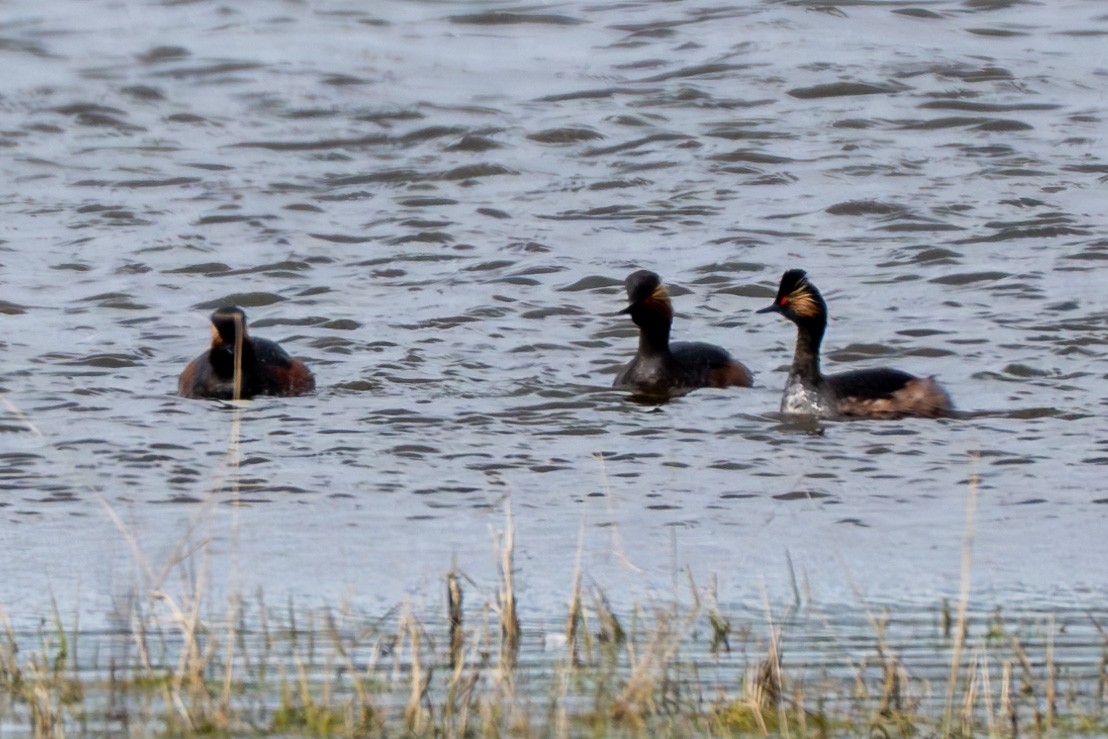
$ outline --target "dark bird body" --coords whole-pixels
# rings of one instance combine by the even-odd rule
[[[621,312],[629,314],[640,331],[638,350],[635,357],[618,374],[614,382],[614,387],[631,387],[637,394],[663,396],[679,395],[696,388],[707,387],[723,388],[732,386],[751,387],[753,374],[725,350],[715,345],[699,342],[669,342],[673,313],[669,294],[656,273],[644,269],[629,275],[625,282],[630,305]]]
[[[303,395],[315,390],[314,376],[303,362],[288,355],[276,342],[248,336],[245,313],[238,307],[218,308],[211,317],[213,339],[210,349],[190,362],[180,376],[178,385],[179,395],[191,398],[233,399],[235,395],[235,358],[238,329],[242,330],[240,368],[241,372],[239,398],[248,399],[260,395],[288,396]]]
[[[797,342],[781,405],[782,413],[837,417],[863,417],[892,418],[904,416],[943,417],[949,415],[952,409],[950,398],[942,387],[931,377],[920,378],[898,369],[884,368],[863,369],[823,376],[820,367],[820,348],[827,324],[827,309],[824,299],[802,270],[793,269],[783,275],[774,304],[757,312],[778,312],[797,326]]]

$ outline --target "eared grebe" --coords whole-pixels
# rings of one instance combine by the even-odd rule
[[[312,392],[315,387],[314,377],[302,361],[292,358],[276,343],[269,340],[250,337],[246,329],[246,315],[239,307],[222,307],[211,314],[213,340],[210,350],[191,361],[179,377],[179,395],[191,398],[233,399],[235,395],[234,383],[237,327],[242,326],[240,366],[241,376],[239,398],[250,398],[262,394],[281,396],[301,395]]]
[[[828,417],[866,417],[893,418],[903,416],[941,417],[949,415],[952,406],[949,396],[933,378],[919,378],[900,370],[885,368],[863,369],[826,376],[821,374],[819,352],[827,321],[826,303],[816,288],[808,280],[803,270],[793,269],[783,275],[777,295],[772,306],[756,311],[760,313],[777,312],[797,325],[797,342],[781,405],[781,412]]]
[[[614,382],[614,387],[631,387],[637,394],[669,396],[679,395],[695,388],[706,387],[752,386],[753,376],[749,369],[720,347],[700,342],[669,342],[673,312],[668,292],[657,273],[640,269],[628,276],[625,283],[630,306],[620,312],[629,314],[640,330],[639,345],[636,356],[619,373]]]

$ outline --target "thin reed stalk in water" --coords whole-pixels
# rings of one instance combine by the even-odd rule
[[[422,700],[425,689],[422,664],[422,635],[415,618],[412,614],[407,613],[401,625],[402,634],[407,634],[410,650],[410,689],[408,701],[405,707],[405,725],[408,732],[414,735],[420,735],[424,733],[424,714],[422,708]]]
[[[1052,727],[1056,713],[1057,686],[1056,681],[1056,667],[1054,659],[1054,619],[1052,614],[1048,620],[1047,641],[1046,646],[1045,667],[1047,682],[1045,690],[1046,708],[1046,727],[1048,732]]]
[[[991,683],[989,672],[988,655],[982,650],[979,662],[979,669],[982,688],[982,693],[985,704],[986,725],[987,731],[990,737],[998,735],[996,716]]]
[[[1011,646],[1021,666],[1021,674],[1020,689],[1017,694],[1028,695],[1034,707],[1033,715],[1035,727],[1041,730],[1042,717],[1038,701],[1037,692],[1035,688],[1034,671],[1031,661],[1018,638],[1014,636],[1011,639]],[[1017,713],[1013,708],[1013,716]],[[1016,701],[1012,701],[1015,707]]]
[[[583,607],[581,589],[581,565],[583,553],[585,528],[585,518],[583,513],[580,518],[578,542],[572,579],[571,592],[565,629],[566,647],[566,660],[559,668],[558,676],[557,692],[553,709],[553,735],[562,739],[570,735],[570,720],[568,710],[568,700],[572,672],[581,666],[578,647],[578,636],[583,620]]]
[[[244,323],[242,313],[236,312],[234,316],[235,325],[236,329],[234,363],[233,370],[233,400],[237,401],[241,400],[242,383],[242,354],[244,338]]]
[[[44,440],[45,438],[41,431],[30,420],[22,411],[21,409],[9,401],[4,393],[0,393],[0,403],[22,423],[32,435],[36,437],[40,440]]]
[[[1003,664],[1002,675],[1002,681],[1000,703],[1000,712],[1002,716],[1007,716],[1008,720],[1009,730],[1013,736],[1018,736],[1018,730],[1019,724],[1017,711],[1015,703],[1011,698],[1012,664],[1011,660],[1005,660]]]
[[[962,653],[966,636],[966,629],[972,567],[972,553],[975,529],[975,516],[978,486],[978,478],[975,470],[970,479],[967,492],[966,507],[966,517],[963,541],[960,590],[953,646],[951,652],[951,661],[943,719],[943,730],[950,733],[955,694],[961,669]]]
[[[714,574],[711,579],[711,584],[707,592],[708,598],[708,617],[712,632],[711,641],[709,647],[709,654],[716,655],[731,653],[730,636],[732,627],[730,619],[725,616],[719,608],[718,597],[718,580]]]
[[[501,552],[501,587],[498,595],[501,632],[501,666],[514,666],[518,652],[520,640],[520,626],[513,580],[514,534],[510,497],[505,496],[505,529]]]
[[[979,660],[974,657],[971,662],[968,672],[960,720],[959,734],[969,736],[973,735],[973,712],[979,690],[979,675],[978,668]]]
[[[572,583],[571,597],[566,625],[566,638],[567,660],[570,665],[575,667],[580,665],[578,646],[578,636],[583,617],[583,608],[581,588],[581,565],[583,553],[585,526],[584,516],[582,515],[580,522],[577,548]]]
[[[453,670],[462,662],[464,646],[463,615],[463,594],[456,569],[452,568],[447,575],[447,603],[449,630],[450,648],[449,666]]]
[[[614,496],[608,478],[603,453],[597,453],[593,455],[600,465],[601,482],[607,511],[611,522],[608,528],[610,532],[612,552],[619,562],[631,571],[637,574],[643,574],[643,570],[632,563],[627,557],[624,551],[614,508]]]
[[[237,404],[233,411],[230,439],[227,452],[227,465],[230,477],[231,497],[231,582],[235,593],[238,588],[238,559],[240,536],[239,516],[240,488],[239,472],[241,460],[240,448],[242,409]],[[219,713],[226,714],[232,699],[233,676],[235,667],[235,635],[236,614],[239,603],[233,600],[226,624],[226,645],[224,682],[220,702]],[[235,375],[235,394],[237,399],[241,386],[241,326],[240,324],[236,338]],[[241,317],[236,316],[236,321],[241,324]]]
[[[763,590],[764,605],[769,637],[769,650],[759,675],[758,692],[761,699],[761,709],[776,709],[778,725],[787,738],[789,734],[787,717],[783,700],[784,686],[780,649],[781,627],[775,623],[767,590]]]

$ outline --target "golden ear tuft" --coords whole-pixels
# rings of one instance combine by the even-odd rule
[[[669,293],[664,284],[659,284],[648,297],[643,301],[645,305],[662,314],[668,316],[672,316],[672,305]]]
[[[791,309],[796,315],[808,318],[815,317],[821,314],[822,310],[819,302],[811,290],[807,281],[802,281],[793,292],[789,295],[787,299]]]

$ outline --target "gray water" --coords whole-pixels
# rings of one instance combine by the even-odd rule
[[[491,593],[510,501],[521,609],[561,618],[575,564],[620,607],[716,579],[721,603],[793,600],[793,584],[824,606],[874,601],[925,608],[958,594],[969,498],[973,497],[971,597],[979,606],[1104,607],[1108,444],[1106,347],[1108,7],[1099,2],[759,3],[649,2],[519,5],[455,2],[10,2],[3,4],[0,98],[0,303],[1,607],[17,622],[46,615],[52,599],[90,624],[108,620],[118,597],[199,577],[215,603],[235,590],[308,605],[343,602],[376,612],[408,599],[435,604],[452,562]],[[805,267],[831,306],[824,365],[830,370],[889,364],[940,378],[960,411],[954,419],[802,424],[776,414],[794,336],[787,321],[761,314],[783,270]],[[673,288],[676,338],[717,342],[758,372],[753,390],[701,390],[661,407],[639,405],[608,386],[635,348],[635,329],[623,315],[622,277],[638,267],[658,270]],[[207,345],[209,310],[230,302],[246,307],[255,334],[277,340],[315,369],[320,391],[310,398],[256,400],[240,408],[176,397],[176,374]]]

